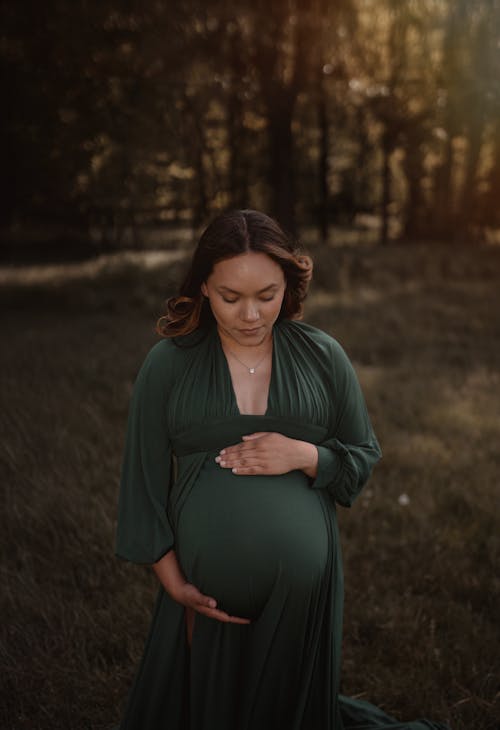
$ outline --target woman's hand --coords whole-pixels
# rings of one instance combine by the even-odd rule
[[[241,443],[222,449],[215,460],[221,467],[231,469],[235,474],[242,475],[254,474],[273,475],[283,474],[295,470],[300,470],[310,477],[315,478],[317,473],[318,451],[314,445],[308,442],[292,439],[275,432],[258,432],[244,436]]]
[[[171,598],[185,607],[217,620],[228,623],[249,624],[249,619],[232,616],[216,608],[217,602],[214,598],[203,594],[192,584],[188,582],[183,574],[174,550],[172,549],[157,562],[152,565],[153,569],[161,583]]]
[[[175,600],[187,608],[190,608],[197,612],[205,615],[216,620],[228,623],[249,624],[250,620],[245,618],[237,617],[230,615],[223,611],[216,608],[217,603],[214,598],[203,595],[193,584],[186,582],[181,588]]]

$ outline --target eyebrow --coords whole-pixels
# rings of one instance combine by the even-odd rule
[[[241,293],[237,291],[223,285],[219,285],[221,286],[215,287],[220,291],[224,291],[232,294],[239,295]],[[273,283],[266,286],[258,291],[257,294],[260,294],[265,292],[271,289],[276,289],[280,286],[276,283]]]

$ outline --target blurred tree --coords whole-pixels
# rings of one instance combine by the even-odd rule
[[[348,88],[348,65],[346,47],[357,32],[357,10],[355,4],[349,0],[344,0],[332,6],[327,0],[318,0],[315,10],[316,24],[310,36],[310,45],[312,52],[312,67],[311,92],[315,97],[317,108],[317,122],[319,135],[318,152],[318,226],[320,238],[323,242],[329,241],[329,223],[331,212],[332,197],[330,184],[332,149],[333,144],[331,130],[334,123],[344,111],[346,95]],[[332,121],[330,110],[332,100],[337,119]],[[343,101],[339,100],[336,90],[340,85]]]
[[[272,198],[271,210],[290,231],[295,231],[295,168],[292,123],[294,109],[299,91],[304,87],[306,72],[307,35],[310,18],[307,0],[280,0],[270,3],[265,0],[257,0],[254,5],[251,21],[252,64],[256,72],[264,105],[267,125],[269,162],[268,177]]]
[[[493,129],[499,112],[498,78],[500,73],[500,53],[499,40],[500,6],[497,0],[477,0],[473,3],[463,0],[447,3],[442,58],[438,73],[441,81],[439,96],[439,129],[443,147],[441,159],[435,170],[430,235],[452,241],[474,237],[476,231],[487,222],[480,218],[480,180],[482,157],[485,153],[493,160],[490,164],[492,172],[498,163],[498,149],[494,146],[486,147],[488,127]],[[490,176],[488,184],[494,184]]]
[[[396,212],[400,222],[400,229],[405,238],[420,238],[423,231],[422,224],[425,219],[425,197],[422,185],[425,175],[425,161],[431,129],[433,89],[429,73],[429,60],[431,56],[430,29],[434,20],[434,4],[432,0],[415,3],[410,0],[388,0],[383,4],[369,4],[369,12],[365,14],[364,25],[368,30],[370,38],[362,38],[364,110],[374,121],[378,130],[378,143],[380,162],[379,208],[380,212],[380,243],[388,243],[390,222]],[[400,169],[406,183],[406,191],[394,190],[392,162],[396,151],[400,152]]]
[[[229,154],[228,193],[224,198],[235,204],[248,198],[249,185],[248,176],[251,160],[244,152],[250,140],[245,122],[246,112],[259,116],[267,136],[267,147],[262,151],[267,161],[263,169],[264,183],[270,195],[269,209],[292,231],[295,227],[296,172],[299,166],[296,147],[300,126],[293,126],[299,94],[304,93],[323,110],[321,170],[323,198],[327,196],[328,121],[326,117],[326,93],[316,86],[316,80],[324,74],[325,58],[333,55],[330,47],[327,51],[326,27],[333,27],[335,19],[352,15],[353,5],[351,0],[344,0],[332,9],[325,0],[297,0],[291,3],[281,0],[271,5],[261,2],[250,4],[243,1],[230,4],[213,0],[196,11],[199,18],[205,12],[210,22],[204,23],[203,42],[210,50],[210,71],[222,79],[225,96],[228,150]],[[260,175],[260,168],[254,171]]]
[[[471,9],[462,1],[461,8],[472,31],[468,45],[470,63],[464,75],[465,87],[465,102],[464,109],[465,135],[467,142],[465,166],[462,185],[458,195],[458,205],[455,226],[455,237],[464,240],[474,236],[475,227],[483,228],[486,221],[480,219],[480,193],[481,159],[486,142],[486,135],[488,123],[496,119],[499,111],[498,102],[498,88],[500,76],[500,63],[499,4],[494,0],[486,0],[476,3],[476,7]],[[469,9],[471,17],[467,17],[465,9]]]
[[[229,178],[228,182],[230,206],[236,208],[244,208],[248,205],[250,181],[248,171],[247,152],[249,141],[245,124],[245,101],[250,96],[249,89],[249,79],[250,61],[244,39],[243,29],[237,21],[232,20],[227,23],[228,41],[228,61],[229,78],[226,109],[227,115],[228,148],[229,156]]]
[[[96,134],[88,136],[84,144],[92,150],[90,170],[83,180],[83,193],[91,221],[103,220],[103,236],[110,243],[119,243],[126,229],[132,232],[135,244],[139,244],[139,231],[147,224],[168,219],[171,208],[179,212],[192,207],[188,192],[189,183],[194,177],[188,165],[193,161],[179,156],[182,146],[182,132],[190,125],[182,105],[193,62],[186,53],[190,20],[182,4],[173,6],[158,2],[128,2],[126,12],[114,10],[115,3],[111,3],[103,24],[101,43],[93,58],[92,77],[101,82],[94,99]]]
[[[489,173],[487,179],[487,186],[482,198],[482,204],[481,208],[483,215],[484,224],[496,229],[500,227],[500,122],[500,98],[496,99],[498,109],[496,116],[497,120],[496,124],[492,124],[492,140],[491,144],[492,154],[492,159]]]
[[[4,68],[6,108],[1,138],[6,182],[0,224],[4,231],[29,234],[29,228],[44,226],[48,235],[98,240],[100,246],[141,245],[147,228],[182,221],[196,229],[211,213],[224,207],[249,205],[270,210],[293,232],[298,221],[317,224],[322,240],[328,240],[330,220],[351,225],[358,211],[379,209],[381,242],[395,234],[389,224],[396,221],[404,239],[480,237],[487,226],[500,226],[497,200],[500,190],[500,93],[500,0],[299,0],[255,0],[180,0],[174,4],[161,0],[75,0],[70,7],[61,0],[49,0],[44,4],[3,0],[0,57]]]
[[[51,222],[57,209],[59,218],[78,223],[80,213],[74,186],[78,171],[88,163],[88,152],[81,146],[75,147],[72,143],[82,126],[83,90],[88,82],[77,58],[89,36],[85,32],[85,25],[78,22],[82,3],[75,3],[74,13],[69,14],[63,3],[56,0],[50,0],[42,5],[33,2],[24,3],[21,9],[16,3],[2,3],[2,61],[4,69],[7,114],[4,123],[2,138],[7,183],[2,218],[4,223],[11,224],[18,222],[27,214],[39,219]]]

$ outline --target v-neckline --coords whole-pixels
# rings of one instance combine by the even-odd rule
[[[271,363],[271,371],[267,395],[265,412],[263,414],[249,413],[241,413],[238,403],[232,377],[231,372],[227,358],[223,348],[219,333],[216,324],[214,327],[217,346],[219,354],[222,359],[225,375],[228,380],[232,404],[232,408],[239,417],[266,417],[270,415],[271,398],[275,375],[276,367],[276,334],[277,330],[275,322],[272,332],[273,341]]]

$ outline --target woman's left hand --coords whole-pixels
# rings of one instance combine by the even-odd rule
[[[223,468],[231,469],[235,474],[242,475],[256,474],[269,475],[279,475],[295,470],[301,470],[313,479],[317,472],[318,452],[314,444],[290,438],[275,432],[257,432],[244,436],[241,443],[227,447],[221,450],[215,460]]]

